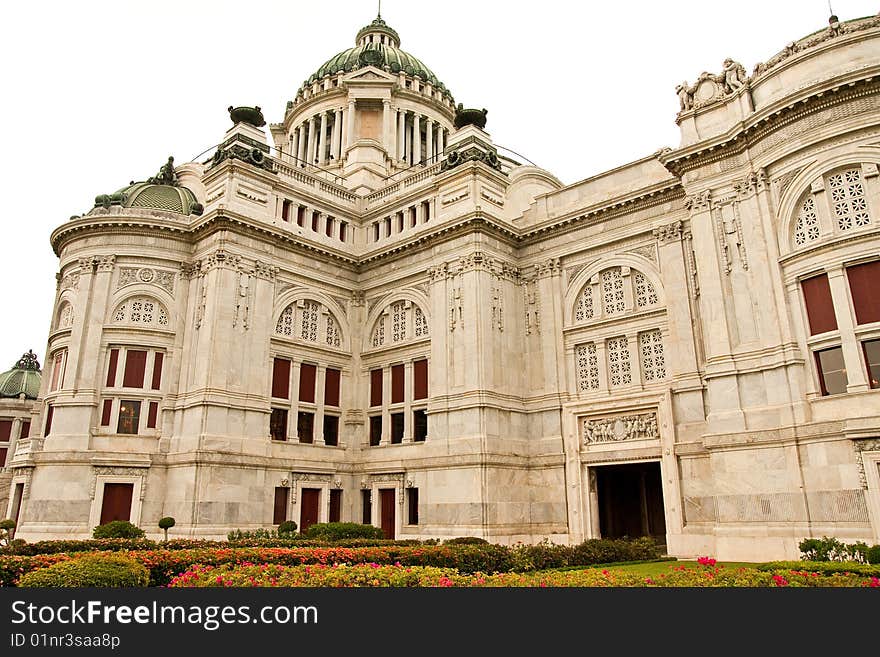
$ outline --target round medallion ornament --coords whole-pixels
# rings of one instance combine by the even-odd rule
[[[141,281],[145,283],[149,283],[152,282],[155,276],[154,272],[150,269],[142,269],[138,271],[138,276]]]

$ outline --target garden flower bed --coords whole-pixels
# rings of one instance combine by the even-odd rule
[[[652,577],[616,569],[593,569],[524,573],[462,573],[455,569],[370,563],[354,565],[339,564],[331,565],[286,566],[274,564],[226,564],[221,566],[197,565],[172,579],[169,586],[177,588],[228,587],[632,587],[863,587],[880,588],[880,579],[851,573],[835,573],[828,575],[802,570],[785,570],[765,571],[754,568],[727,568],[715,565],[687,565],[671,566],[669,572]]]

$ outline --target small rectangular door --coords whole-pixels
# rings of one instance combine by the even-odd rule
[[[329,515],[328,522],[340,522],[341,516],[341,506],[342,490],[338,489],[330,489],[329,510]]]
[[[115,483],[106,483],[104,489],[100,520],[100,524],[105,524],[109,522],[118,520],[129,521],[131,514],[131,506],[133,494],[133,484]]]
[[[302,488],[301,493],[300,526],[299,525],[300,532],[304,533],[311,525],[318,523],[320,496],[320,489]]]
[[[395,539],[395,526],[396,522],[395,511],[395,489],[380,489],[381,512],[380,525],[387,539]]]

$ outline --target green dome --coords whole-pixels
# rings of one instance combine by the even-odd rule
[[[144,182],[132,182],[127,186],[111,194],[103,194],[95,197],[95,207],[111,208],[114,204],[125,208],[143,208],[161,210],[187,215],[202,215],[203,207],[197,200],[193,192],[187,188],[180,185],[173,164],[173,157],[169,157],[167,163],[160,167],[158,174],[149,178]]]
[[[7,398],[17,398],[23,393],[27,399],[36,399],[39,393],[41,378],[40,366],[35,354],[30,351],[22,356],[12,369],[0,374],[0,397]]]
[[[356,46],[343,51],[327,60],[303,85],[307,85],[328,75],[334,75],[340,72],[350,72],[369,66],[374,66],[381,69],[389,68],[395,74],[402,70],[409,75],[417,75],[423,80],[442,90],[446,90],[445,86],[430,69],[416,57],[399,48],[399,35],[378,16],[372,23],[359,31],[356,38]],[[387,35],[390,43],[368,42],[363,37],[371,35]]]

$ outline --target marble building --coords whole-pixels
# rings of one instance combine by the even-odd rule
[[[29,433],[18,438],[6,464],[7,516],[17,516],[22,538],[86,537],[99,522],[126,518],[158,536],[157,519],[173,515],[175,536],[222,537],[231,529],[337,520],[373,523],[399,539],[476,535],[500,543],[543,540],[574,543],[596,536],[655,535],[673,555],[711,554],[724,559],[798,557],[797,542],[808,535],[880,541],[880,16],[842,22],[833,17],[827,27],[788,45],[749,73],[734,60],[679,86],[681,144],[565,187],[552,174],[505,154],[486,131],[486,111],[463,109],[427,66],[403,49],[397,32],[379,18],[357,33],[354,45],[328,60],[302,84],[275,123],[266,124],[260,107],[230,107],[232,126],[207,161],[164,165],[154,177],[97,197],[94,208],[61,224],[50,237],[59,261],[57,292],[46,352],[52,375],[43,377]]]

